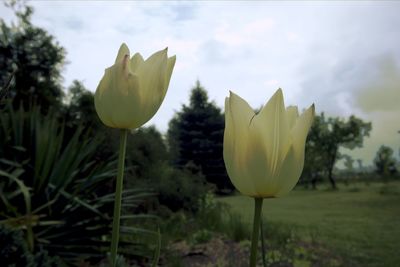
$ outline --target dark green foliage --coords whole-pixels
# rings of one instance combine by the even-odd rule
[[[145,128],[141,128],[133,132],[128,141],[127,148],[128,151],[127,156],[127,166],[132,167],[129,171],[133,179],[141,178],[148,181],[158,179],[158,176],[163,174],[160,170],[168,159],[167,149],[166,148],[161,133],[153,126]]]
[[[0,257],[2,266],[15,267],[56,267],[63,266],[61,260],[57,256],[53,257],[49,255],[47,251],[41,250],[35,254],[32,254],[29,250],[25,241],[22,230],[14,229],[3,224],[0,224]]]
[[[217,201],[212,194],[208,193],[201,199],[199,211],[196,215],[196,220],[198,224],[201,229],[205,229],[217,232],[224,234],[228,238],[237,242],[251,238],[250,237],[251,233],[248,225],[240,214],[232,211],[229,206],[224,203]]]
[[[65,265],[58,256],[50,256],[47,251],[43,250],[34,255],[33,258],[33,266],[38,267],[58,267],[65,266]]]
[[[207,93],[198,80],[195,87],[191,91],[189,106],[183,105],[182,110],[178,112],[169,124],[168,135],[168,142],[173,164],[180,168],[184,168],[189,164],[194,164],[198,166],[208,182],[215,184],[220,192],[233,189],[233,187],[227,175],[223,159],[223,145],[224,119],[220,109],[212,102],[208,101]]]
[[[316,182],[323,175],[327,176],[333,188],[336,188],[336,184],[333,175],[333,171],[335,164],[340,157],[339,148],[344,147],[350,149],[362,147],[363,143],[364,137],[368,136],[372,128],[371,123],[367,123],[354,116],[350,116],[347,121],[340,118],[325,118],[324,112],[320,115],[316,115],[314,121],[307,138],[305,154],[305,163],[303,176],[310,180],[314,187]]]
[[[166,206],[173,211],[177,211],[183,209],[189,211],[196,212],[199,207],[199,199],[201,199],[206,192],[206,188],[203,177],[193,174],[187,170],[177,170],[166,165],[161,169],[162,173],[153,185],[158,194],[159,204]]]
[[[23,233],[19,230],[13,229],[4,225],[5,224],[0,224],[0,257],[2,266],[16,267],[23,266],[28,266],[32,259],[32,256],[31,256],[25,241],[23,237]]]
[[[67,263],[72,265],[84,259],[99,260],[104,256],[109,247],[114,196],[110,191],[110,186],[116,173],[115,168],[116,162],[110,158],[105,161],[96,160],[97,149],[105,140],[99,136],[90,138],[82,129],[78,129],[72,136],[65,136],[63,131],[65,127],[64,123],[58,121],[53,112],[44,117],[36,107],[26,113],[22,108],[16,112],[9,106],[7,110],[3,110],[0,116],[1,127],[0,132],[0,188],[2,197],[0,203],[0,220],[13,227],[26,229],[25,236],[28,247],[33,251],[44,248],[51,255],[56,255],[60,257]],[[140,205],[144,199],[153,195],[137,187],[135,190],[127,190],[124,194],[123,206],[128,205],[132,211]],[[123,241],[120,245],[122,253],[143,255],[143,245],[138,243]],[[124,227],[128,234],[132,236],[131,227]]]
[[[69,127],[74,128],[78,126],[83,126],[92,130],[95,131],[102,127],[105,129],[96,113],[94,103],[94,95],[91,91],[87,90],[84,86],[80,81],[74,80],[68,91],[69,104],[66,109],[65,119]]]
[[[130,133],[127,141],[126,164],[127,168],[126,171],[125,188],[136,188],[139,186],[149,186],[156,192],[158,200],[158,204],[167,207],[171,210],[176,211],[182,209],[189,211],[193,211],[197,210],[198,199],[202,197],[206,190],[203,177],[198,174],[194,174],[190,171],[186,169],[181,170],[174,168],[168,164],[168,154],[161,133],[153,126],[145,128],[141,128]],[[109,130],[106,145],[109,151],[117,151],[118,131]]]
[[[33,103],[40,104],[45,113],[50,106],[60,107],[63,94],[60,83],[61,79],[61,71],[64,63],[65,53],[64,49],[55,41],[53,37],[43,29],[35,26],[30,23],[31,15],[33,11],[31,7],[23,7],[23,11],[16,11],[16,15],[18,19],[18,24],[9,26],[2,20],[0,20],[0,84],[3,86],[13,73],[14,81],[11,85],[9,95],[14,101],[17,108],[21,101],[26,109]]]
[[[397,172],[396,165],[396,161],[393,155],[393,149],[387,146],[382,145],[377,152],[374,161],[376,168],[377,173],[383,175],[393,174]]]
[[[121,255],[117,255],[116,259],[115,266],[113,266],[111,256],[108,257],[107,261],[101,263],[100,266],[101,267],[129,267],[128,263],[127,265],[126,259],[122,256]]]

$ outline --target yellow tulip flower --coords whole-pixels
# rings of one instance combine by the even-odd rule
[[[231,92],[225,101],[225,124],[223,155],[228,174],[233,184],[242,194],[256,198],[272,198],[286,194],[295,186],[303,170],[306,137],[314,119],[314,105],[310,106],[300,117],[296,106],[290,106],[285,109],[282,91],[280,88],[257,115],[248,103],[237,95]]]
[[[126,44],[122,44],[120,48],[116,59],[114,65],[106,69],[105,73],[98,86],[94,98],[96,111],[102,122],[109,127],[125,129],[129,129],[138,128],[152,118],[159,108],[166,94],[176,59],[175,56],[168,58],[166,49],[157,52],[152,55],[145,61],[138,52],[130,58],[130,52]]]

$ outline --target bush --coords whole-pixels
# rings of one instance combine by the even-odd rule
[[[2,266],[8,266],[12,267],[23,266],[29,266],[32,260],[32,257],[24,240],[22,231],[10,228],[0,223],[0,257]]]
[[[205,243],[211,240],[213,233],[206,229],[201,229],[193,234],[191,238],[193,240],[191,240],[193,244],[200,244]]]
[[[192,173],[186,170],[181,170],[175,169],[165,164],[160,167],[160,177],[154,180],[153,185],[158,194],[158,198],[159,204],[167,207],[173,211],[184,210],[192,212],[196,212],[199,208],[199,200],[206,194],[206,186],[203,177]]]
[[[83,260],[98,261],[104,257],[104,252],[109,250],[114,196],[108,183],[115,177],[117,164],[112,158],[102,161],[96,158],[96,154],[104,139],[99,136],[89,137],[86,131],[80,128],[71,135],[64,134],[65,123],[60,121],[52,112],[45,116],[41,114],[37,106],[28,111],[21,109],[16,111],[9,107],[0,113],[0,186],[2,193],[0,200],[0,221],[24,230],[24,236],[27,246],[33,251],[47,250],[50,255],[56,255],[69,265],[76,265]],[[139,188],[132,190],[125,190],[123,194],[123,208],[128,206],[132,209],[139,205],[151,194]],[[121,251],[126,255],[143,256],[135,253],[145,245],[129,242],[120,242]],[[54,266],[56,261],[43,261],[47,256],[47,251],[35,258],[39,265]],[[138,230],[127,227],[123,227],[126,232]],[[121,238],[131,234],[123,232]]]
[[[64,266],[62,262],[59,257],[55,256],[50,256],[46,250],[42,250],[33,256],[33,266],[38,267],[57,267]]]
[[[211,230],[212,231],[223,231],[226,226],[224,218],[229,212],[229,206],[223,203],[216,201],[214,195],[209,192],[202,197],[199,201],[199,209],[195,216],[196,220],[199,225],[199,227]]]
[[[26,267],[55,267],[62,266],[62,263],[58,257],[53,257],[49,256],[47,251],[42,250],[37,253],[33,255],[29,250],[23,236],[23,232],[20,230],[11,228],[6,226],[7,225],[0,224],[0,257],[2,266],[15,267],[23,266]]]
[[[225,222],[226,227],[224,227],[224,231],[226,235],[230,237],[233,240],[237,242],[245,240],[250,238],[250,230],[248,226],[245,222],[242,215],[231,212],[229,212]]]
[[[243,217],[239,214],[232,212],[229,206],[226,204],[216,201],[214,195],[211,193],[207,193],[201,200],[199,205],[200,209],[196,215],[196,220],[201,228],[222,233],[232,240],[237,241],[241,241],[250,238],[250,232],[248,226],[243,219]]]

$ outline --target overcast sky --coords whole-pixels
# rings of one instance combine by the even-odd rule
[[[145,58],[158,50],[168,47],[170,55],[176,54],[177,60],[167,95],[159,111],[147,125],[154,124],[164,133],[175,111],[188,101],[189,92],[198,78],[208,91],[210,98],[223,109],[224,100],[230,89],[245,99],[256,109],[265,103],[278,87],[283,88],[286,105],[298,105],[301,110],[315,102],[317,113],[324,111],[329,115],[346,117],[352,114],[373,123],[373,130],[363,149],[351,152],[355,159],[362,158],[365,165],[371,164],[377,150],[381,144],[391,145],[398,157],[400,144],[400,45],[400,3],[395,1],[355,2],[299,2],[295,1],[283,2],[217,2],[213,1],[201,2],[151,2],[59,1],[33,1],[28,3],[34,7],[33,23],[52,33],[62,46],[66,48],[68,62],[63,73],[65,79],[64,84],[67,88],[75,78],[82,81],[87,88],[94,91],[106,68],[113,64],[119,46],[124,42],[129,46],[131,53],[140,52]],[[8,21],[12,18],[12,13],[1,5],[0,16]]]

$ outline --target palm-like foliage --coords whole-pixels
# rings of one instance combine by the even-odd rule
[[[29,248],[33,251],[40,247],[64,259],[66,263],[73,265],[84,259],[96,259],[104,258],[109,246],[114,196],[110,188],[110,183],[117,172],[115,160],[101,161],[96,158],[96,151],[104,140],[98,136],[89,138],[83,129],[78,129],[70,136],[66,136],[63,122],[51,113],[44,117],[37,107],[28,112],[22,109],[15,111],[9,107],[0,112],[0,222],[15,227],[24,229]],[[124,191],[125,204],[135,208],[147,197],[152,194],[140,189]],[[128,254],[144,255],[145,251],[142,244],[125,240],[120,245],[122,251]],[[140,232],[152,235],[158,233],[132,227],[124,227],[123,230],[130,234]],[[126,219],[139,215],[129,215]],[[144,219],[149,218],[141,215]]]

